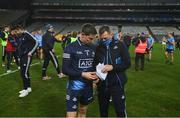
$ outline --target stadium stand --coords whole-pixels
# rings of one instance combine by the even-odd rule
[[[49,24],[53,25],[55,29],[55,35],[61,33],[65,30],[67,26],[70,26],[68,24],[64,23],[50,22],[51,23],[47,22],[43,22],[45,23],[40,22],[37,22],[33,23],[25,29],[30,32],[32,32],[37,30],[38,29],[42,29],[43,32],[47,31],[46,30],[46,25]],[[78,26],[77,24],[76,26]]]
[[[83,3],[89,4],[102,3],[100,4],[107,3],[115,3],[120,4],[124,3],[129,4],[158,4],[156,5],[160,4],[164,4],[162,5],[167,4],[175,4],[179,1],[177,0],[170,0],[172,1],[166,0],[157,0],[159,1],[153,0],[145,0],[147,1],[141,0],[136,1],[132,0],[110,0],[112,1],[106,0],[85,0],[87,1],[81,0],[64,0],[58,1],[60,0],[34,0],[33,4],[34,3],[37,3],[42,4],[46,3],[46,4],[50,3],[48,4],[58,3],[67,4],[71,3],[69,4],[85,4]],[[57,4],[53,4],[55,5]]]
[[[176,34],[180,35],[180,31],[179,31],[174,27],[162,27],[150,26],[150,27],[154,34],[163,34],[164,35],[168,33],[173,32]]]
[[[72,23],[74,24],[70,23],[69,24],[68,23],[62,32],[60,33],[63,34],[63,35],[68,33],[69,32],[76,31],[76,32],[80,31],[81,27],[82,24],[76,23]]]
[[[140,35],[143,31],[146,35],[147,34],[149,33],[146,27],[144,26],[122,26],[122,30],[123,34],[127,34],[128,33],[132,35],[135,35],[139,33]]]
[[[0,9],[0,19],[1,17],[0,22],[0,26],[12,24],[16,24],[23,20],[27,17],[27,11],[21,10],[10,10]]]
[[[115,25],[112,24],[107,25],[110,27],[111,31],[115,32],[113,33],[118,32],[118,26],[114,24]],[[102,26],[101,25],[97,25],[95,26],[97,30],[98,31],[100,30],[98,29]]]
[[[33,10],[32,15],[32,19],[35,20],[56,20],[60,21],[81,22],[88,22],[86,21],[93,22],[112,22],[116,23],[120,22],[125,23],[158,23],[156,24],[162,23],[166,23],[175,24],[180,21],[179,16],[180,16],[179,12],[180,4],[179,0],[171,0],[173,1],[165,0],[156,1],[154,0],[136,0],[138,1],[130,0],[110,0],[112,1],[106,0],[85,0],[87,1],[79,0],[60,0],[62,1],[56,0],[35,0],[31,3],[31,7]]]
[[[179,36],[180,34],[180,32],[177,28],[173,27],[169,27],[165,26],[167,27],[163,26],[165,27],[160,26],[162,27],[157,26],[159,27],[155,26],[150,26],[150,28],[153,33],[158,41],[162,41],[160,40],[164,37],[162,36],[166,36],[168,32],[169,33],[174,33],[174,34]]]
[[[23,24],[27,24],[35,23],[34,26],[32,25],[33,28],[44,27],[44,25],[50,22],[55,22],[58,24],[53,24],[59,29],[55,32],[61,32],[65,35],[70,29],[70,28],[78,31],[78,26],[84,22],[103,23],[112,23],[117,26],[118,24],[123,25],[122,30],[125,34],[126,33],[137,34],[135,33],[145,32],[145,35],[152,30],[147,26],[156,25],[169,25],[177,26],[180,22],[180,0],[144,0],[114,0],[108,1],[110,0],[85,0],[87,1],[81,0],[29,0],[26,4],[27,8],[21,7],[18,9],[26,9],[23,12],[19,11],[11,16],[14,22],[14,17],[23,16],[17,14],[26,14],[26,19],[21,21],[26,23]],[[1,16],[5,17],[8,14],[1,12]],[[113,31],[121,30],[118,25]],[[15,9],[11,5],[5,6],[8,8]],[[136,26],[127,26],[127,24],[135,24]],[[19,4],[19,6],[24,2],[22,0]],[[1,1],[1,3],[7,3],[9,0],[5,2]],[[30,31],[35,30],[28,27]],[[13,2],[14,4],[18,6],[18,3]],[[7,21],[12,19],[5,20],[6,18],[2,19]],[[138,26],[140,24],[145,26]],[[0,23],[5,24],[3,21]],[[21,0],[16,1],[19,2]],[[60,24],[57,22],[61,22]]]
[[[32,24],[26,28],[27,31],[32,32],[39,28],[42,28],[44,24],[41,22],[37,22]]]

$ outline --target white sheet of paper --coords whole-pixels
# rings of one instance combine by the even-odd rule
[[[104,68],[104,64],[102,63],[103,64],[99,63],[96,67],[96,73],[99,78],[103,81],[106,79],[108,73],[103,73],[102,70]]]

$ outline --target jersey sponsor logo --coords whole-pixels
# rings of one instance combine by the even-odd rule
[[[76,102],[77,100],[76,96],[75,98],[74,96],[73,101]]]
[[[73,105],[72,108],[75,109],[78,107],[75,105]]]
[[[95,52],[93,50],[92,55],[93,58],[95,56]]]
[[[113,50],[114,49],[117,49],[118,47],[119,46],[114,46]]]
[[[92,65],[93,59],[91,58],[87,59],[80,59],[79,62],[79,68],[87,68],[92,67]]]
[[[66,95],[66,100],[70,100],[70,96],[68,95]]]
[[[68,58],[69,59],[70,58],[70,54],[66,53],[63,53],[63,58]]]
[[[84,50],[84,51],[88,57],[90,51],[88,50]]]
[[[81,51],[78,51],[75,53],[79,55],[82,54],[84,53]]]

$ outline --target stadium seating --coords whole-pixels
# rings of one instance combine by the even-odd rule
[[[146,27],[144,26],[122,26],[122,30],[123,34],[127,34],[128,33],[132,35],[135,35],[139,33],[140,35],[143,31],[145,34],[148,34],[148,31]]]
[[[171,27],[163,26],[165,27],[160,26],[162,27],[158,26],[159,27],[155,26],[150,26],[150,28],[153,33],[158,41],[161,41],[163,37],[163,36],[167,36],[167,33],[173,33],[174,31],[174,34],[179,36],[180,35],[180,31],[176,28],[175,27]]]
[[[180,5],[178,1],[176,0],[168,1],[170,0],[161,0],[157,1],[153,0],[135,0],[137,1],[131,0],[110,0],[112,1],[106,0],[85,0],[87,1],[81,0],[34,0],[31,4],[31,8],[33,9],[32,13],[33,11],[32,19],[37,21],[44,20],[53,20],[75,22],[81,21],[87,22],[85,21],[95,22],[99,21],[100,22],[105,22],[109,21],[119,23],[117,22],[130,23],[142,23],[146,22],[151,23],[172,23],[170,24],[180,21],[178,18],[180,15],[178,11]]]
[[[27,13],[27,11],[24,11],[20,10],[22,11],[18,10],[1,10],[0,13],[0,26],[11,24],[15,24],[15,23],[20,21],[20,19],[18,19]]]
[[[32,32],[39,28],[42,28],[44,24],[40,22],[37,22],[32,24],[26,28],[27,31]]]
[[[156,4],[177,4],[177,0],[170,0],[172,1],[166,0],[157,0],[159,1],[155,0],[145,0],[147,1],[143,0],[135,0],[137,1],[133,0],[110,0],[112,1],[106,0],[34,0],[34,3],[61,3],[68,4],[72,3],[76,4],[76,3],[80,4],[87,3],[119,3],[134,4],[149,4],[147,3]]]

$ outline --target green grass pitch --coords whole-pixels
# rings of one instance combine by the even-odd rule
[[[152,56],[153,57],[151,62],[145,62],[145,70],[141,71],[135,72],[134,67],[134,47],[131,47],[130,51],[132,64],[131,68],[127,71],[128,81],[126,85],[126,99],[127,113],[129,117],[180,117],[180,51],[178,50],[175,51],[175,65],[165,65],[164,52],[162,49],[160,44],[155,44]],[[65,101],[66,87],[67,77],[61,80],[57,78],[57,74],[51,62],[47,72],[48,75],[53,77],[53,80],[43,81],[41,79],[41,70],[42,64],[38,64],[30,67],[31,83],[33,91],[27,97],[23,98],[18,98],[18,91],[22,89],[22,80],[19,71],[5,76],[0,77],[0,117],[10,117],[14,116],[19,117],[65,117],[66,112]],[[88,117],[99,117],[99,111],[98,106],[97,97],[95,97],[95,101],[91,104],[89,106],[87,114]],[[59,57],[59,62],[61,62],[62,52],[61,46],[58,42],[56,45],[56,52]],[[110,105],[109,112],[109,116],[114,117],[116,116],[112,105]],[[0,67],[0,75],[6,72],[6,70],[4,67]],[[40,62],[36,59],[33,59],[33,63]],[[14,65],[12,68],[14,70],[18,68]]]

